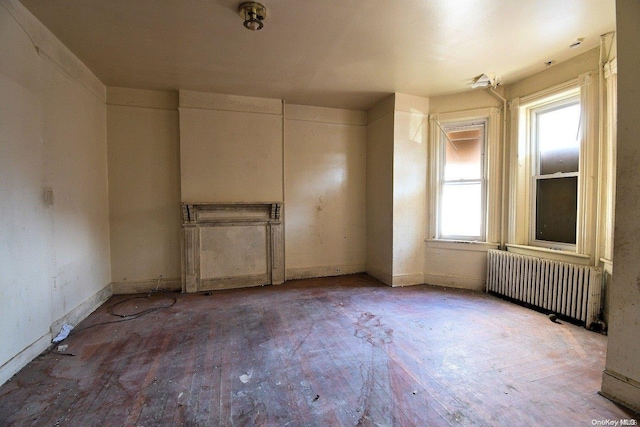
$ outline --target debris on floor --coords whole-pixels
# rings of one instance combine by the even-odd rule
[[[53,343],[57,343],[62,341],[67,338],[69,334],[73,328],[74,327],[65,323],[62,327],[59,333],[52,341]]]

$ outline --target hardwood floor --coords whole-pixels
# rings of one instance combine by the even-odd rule
[[[593,420],[637,419],[637,415],[598,395],[606,350],[606,337],[567,323],[553,324],[546,316],[485,294],[426,286],[390,288],[365,275],[288,282],[284,285],[200,294],[158,293],[146,298],[114,297],[73,330],[72,335],[63,342],[75,356],[47,353],[40,356],[0,388],[0,425],[73,426],[438,426],[461,425],[484,426],[591,426]],[[129,321],[109,313],[124,315],[166,306]]]

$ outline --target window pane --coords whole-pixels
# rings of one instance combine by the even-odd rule
[[[477,183],[451,184],[444,184],[442,190],[442,203],[440,219],[441,223],[441,235],[446,236],[480,237],[482,224],[482,194],[481,183]]]
[[[563,177],[562,178],[538,179],[536,186],[536,229],[535,234],[537,240],[574,244],[576,243],[577,205],[577,191],[578,177]]]
[[[580,117],[580,104],[576,103],[549,111],[537,114],[537,133],[541,175],[551,174],[559,172],[578,172],[579,148],[578,132]]]
[[[476,128],[448,131],[447,134],[448,140],[445,141],[446,150],[445,155],[444,180],[450,180],[475,179],[481,179],[482,175],[482,144],[484,136],[484,125]]]

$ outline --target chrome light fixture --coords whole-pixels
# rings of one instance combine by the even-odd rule
[[[244,27],[250,30],[254,31],[262,29],[263,25],[262,21],[266,18],[266,7],[260,3],[256,2],[245,2],[239,5],[238,12],[241,17],[244,21]]]

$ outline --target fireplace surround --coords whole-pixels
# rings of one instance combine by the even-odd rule
[[[188,293],[274,284],[284,283],[284,255],[283,226],[281,222],[282,203],[182,203],[182,291]]]

